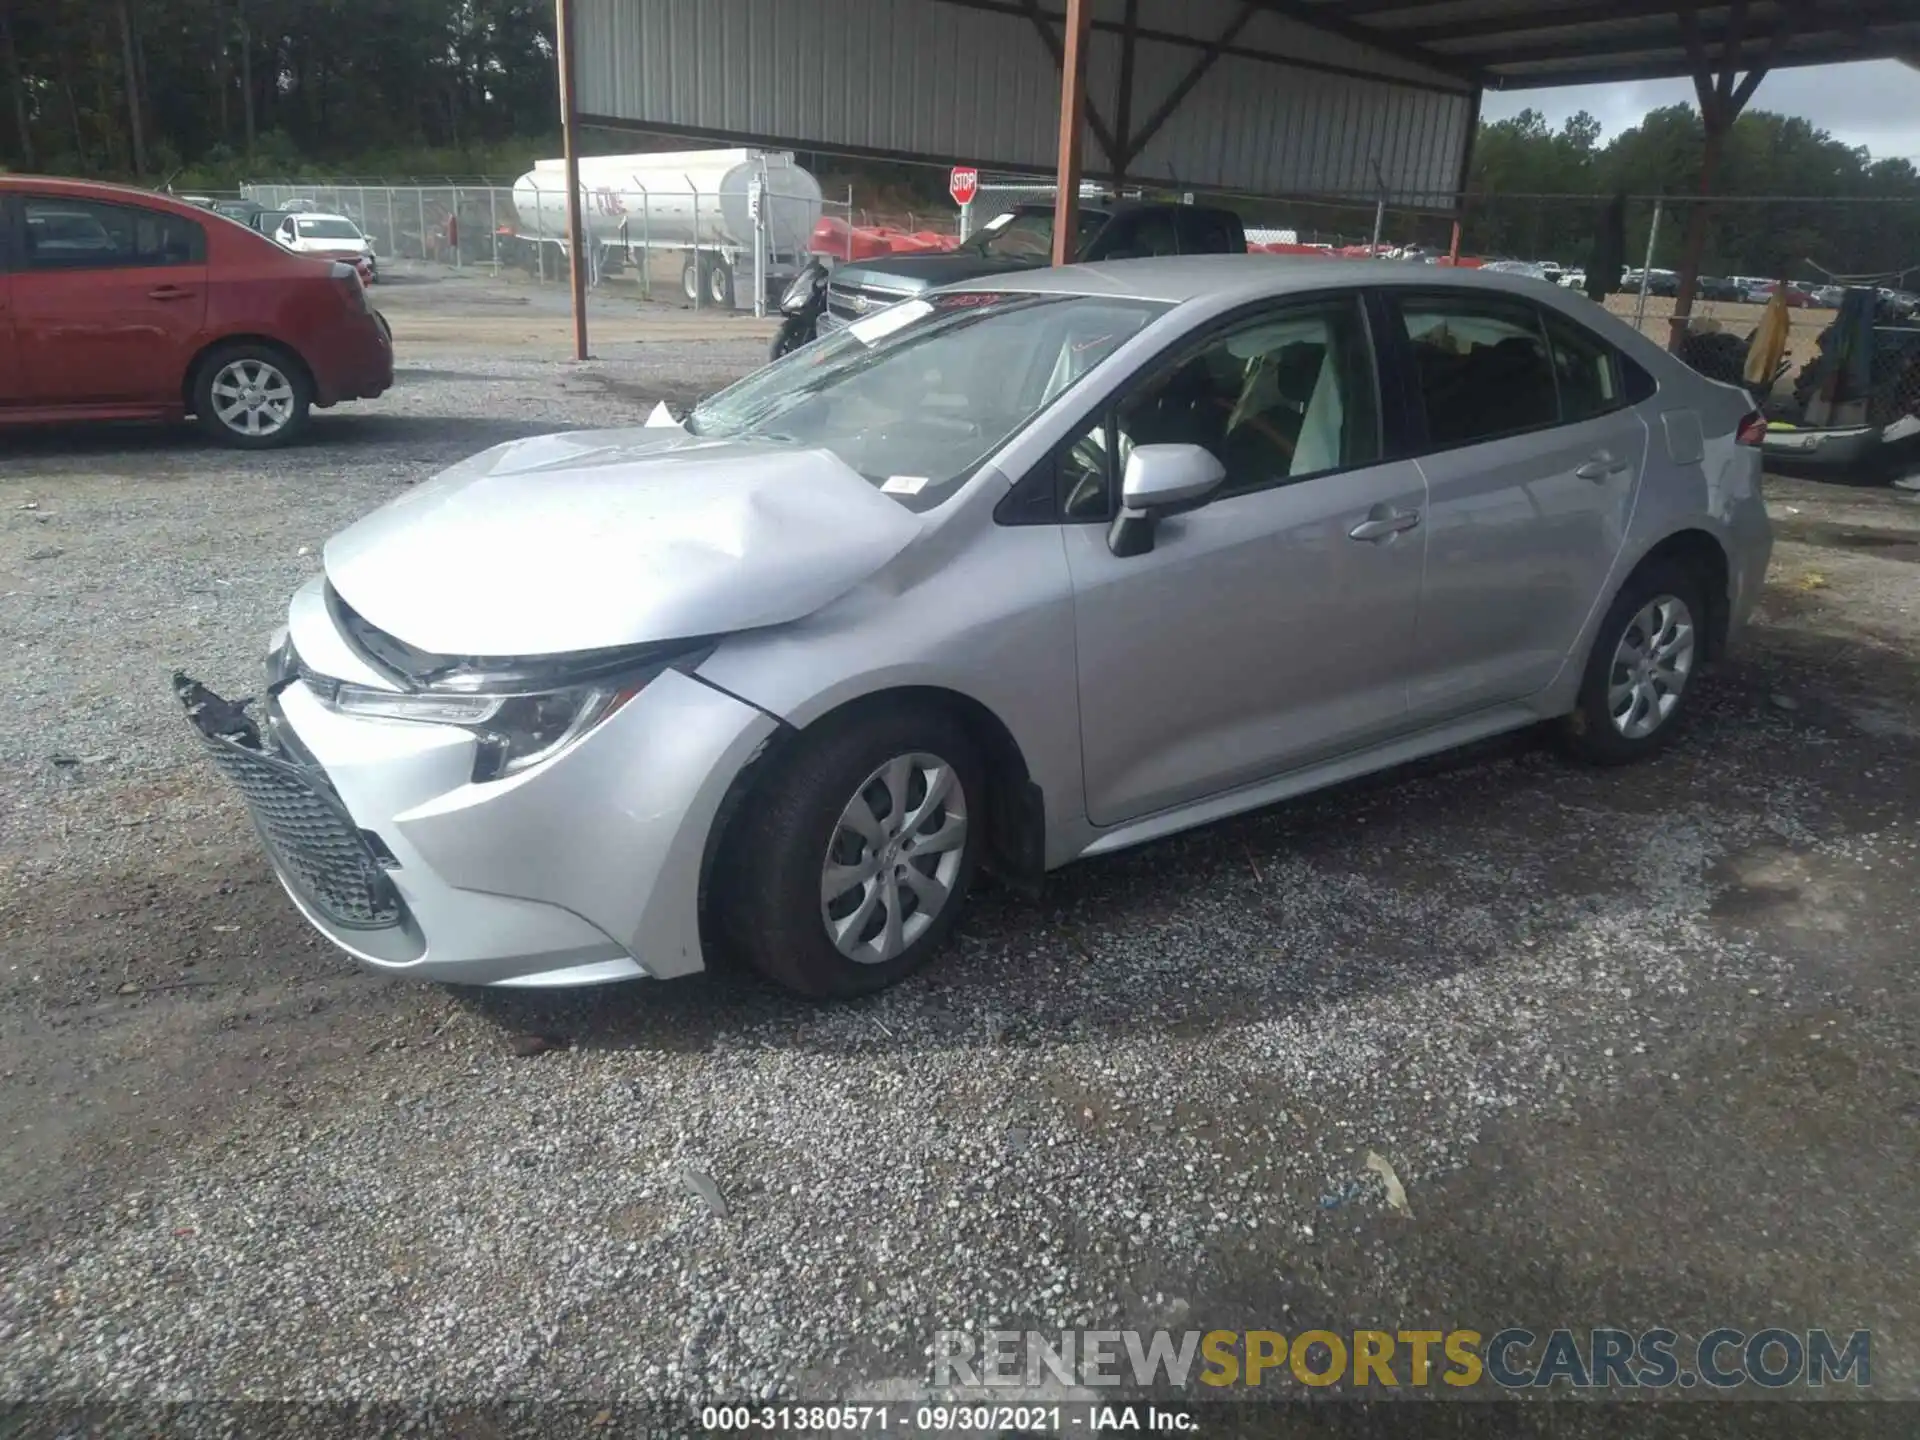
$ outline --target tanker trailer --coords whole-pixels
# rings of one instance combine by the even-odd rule
[[[594,247],[596,274],[624,264],[642,264],[660,250],[679,257],[682,294],[688,302],[731,310],[737,296],[751,304],[756,230],[751,201],[758,180],[762,197],[766,284],[770,299],[776,297],[807,260],[808,242],[821,214],[821,192],[816,178],[795,163],[791,153],[748,149],[723,149],[591,157],[579,160],[583,224]],[[562,159],[543,160],[514,184],[513,199],[520,240],[564,258],[566,232],[565,171]]]

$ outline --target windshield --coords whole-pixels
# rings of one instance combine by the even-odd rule
[[[826,449],[907,508],[920,512],[939,504],[994,450],[1114,350],[1169,307],[1155,302],[1112,298],[963,291],[904,301],[792,353],[701,404],[685,422],[688,433],[703,437],[755,440]]]
[[[1024,259],[1046,262],[1051,254],[1054,217],[1051,211],[1034,210],[1004,213],[987,222],[976,235],[968,240],[965,247],[979,254],[997,258]],[[1075,255],[1079,253],[1108,218],[1102,211],[1081,209],[1077,213]]]
[[[356,240],[360,238],[360,233],[352,222],[344,219],[317,219],[297,221],[298,231],[301,238],[314,239],[337,239]]]

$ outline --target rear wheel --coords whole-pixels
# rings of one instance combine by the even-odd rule
[[[263,344],[243,343],[221,347],[203,360],[194,386],[194,409],[201,427],[223,443],[242,448],[269,448],[287,443],[299,435],[308,422],[313,392],[304,368],[278,347]]]
[[[734,275],[731,267],[722,259],[715,258],[706,263],[706,297],[709,304],[724,310],[733,310],[735,302]]]
[[[1698,574],[1678,562],[1666,560],[1642,566],[1621,589],[1597,633],[1574,711],[1563,720],[1563,737],[1568,749],[1578,758],[1597,764],[1622,764],[1656,753],[1672,741],[1681,725],[1705,651],[1707,609],[1705,591]]]
[[[984,779],[975,748],[963,728],[938,710],[913,708],[869,711],[801,744],[768,783],[746,800],[724,855],[725,872],[716,890],[716,919],[736,949],[767,977],[800,994],[817,998],[847,997],[879,990],[907,976],[939,948],[955,922],[972,883],[984,812]]]

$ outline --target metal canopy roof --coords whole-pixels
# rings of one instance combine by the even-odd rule
[[[1684,0],[1259,0],[1260,5],[1474,78],[1494,90],[1689,76],[1700,70],[1774,68],[1882,58],[1920,60],[1920,0],[1757,0],[1691,4]]]

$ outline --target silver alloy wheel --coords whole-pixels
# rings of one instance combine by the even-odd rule
[[[968,831],[965,795],[953,766],[936,756],[918,752],[895,757],[874,770],[846,804],[829,840],[821,878],[821,914],[830,939],[842,955],[862,965],[893,961],[924,934],[948,903],[965,855]]]
[[[1696,650],[1695,624],[1688,605],[1676,596],[1665,593],[1647,602],[1629,623],[1617,645],[1609,673],[1608,712],[1617,732],[1628,740],[1645,739],[1659,729],[1677,707],[1693,666]]]
[[[236,433],[252,437],[265,437],[279,432],[294,418],[295,392],[290,379],[270,361],[250,357],[230,361],[215,374],[211,387],[212,405],[221,423]]]

